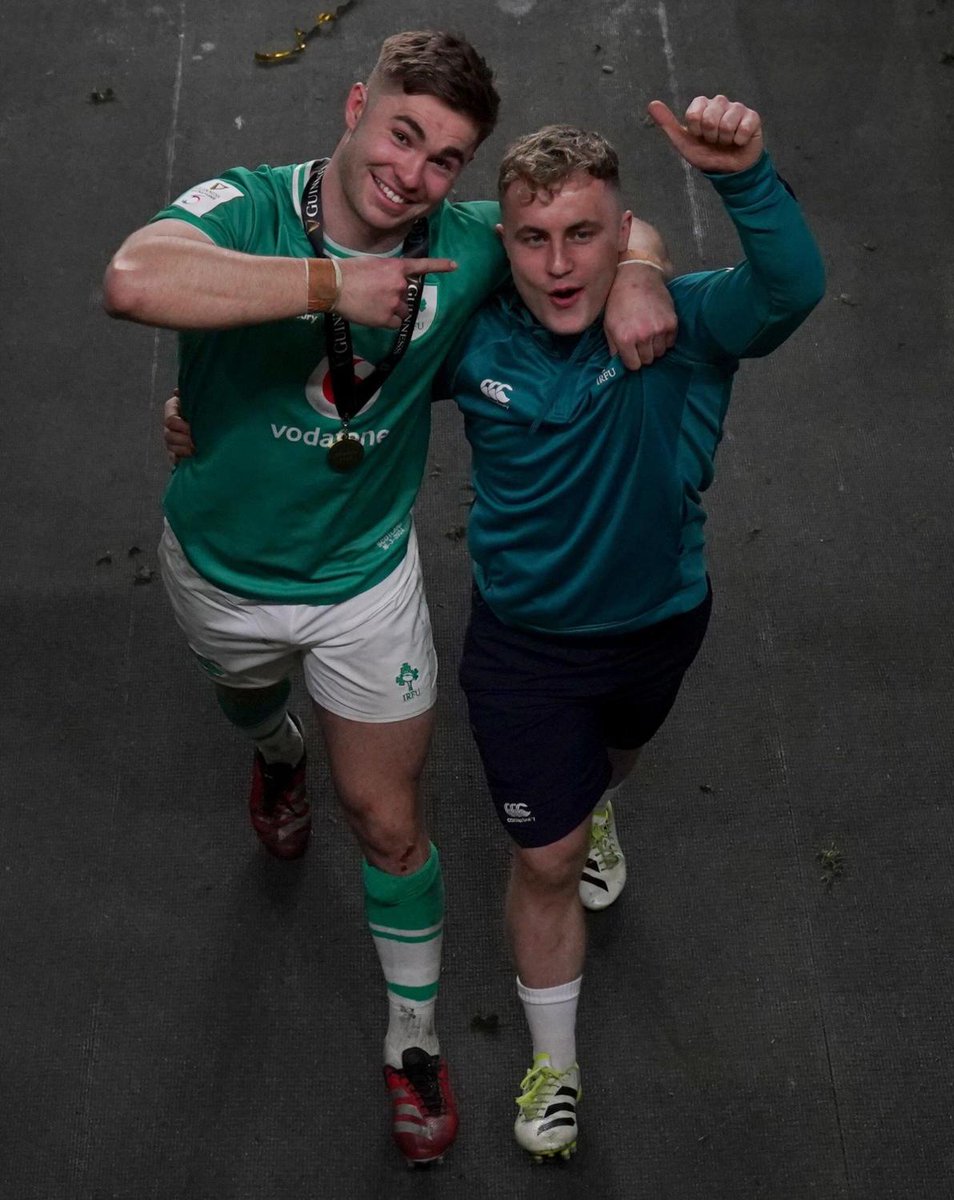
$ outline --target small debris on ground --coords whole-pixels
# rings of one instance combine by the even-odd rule
[[[817,856],[818,861],[822,868],[822,880],[828,889],[832,888],[836,879],[842,876],[844,864],[844,852],[832,841],[828,847],[822,849]]]
[[[88,102],[92,104],[101,104],[116,101],[117,97],[111,86],[101,90],[94,90],[88,94]]]
[[[479,1013],[474,1015],[471,1021],[471,1031],[494,1035],[498,1033],[500,1028],[500,1021],[499,1017],[496,1013],[492,1013],[485,1016]]]
[[[155,573],[153,569],[144,564],[138,567],[133,578],[134,585],[141,585],[150,584],[153,580]]]

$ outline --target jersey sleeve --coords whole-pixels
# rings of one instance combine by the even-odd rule
[[[463,235],[464,239],[460,249],[461,254],[473,253],[480,255],[486,272],[488,291],[494,290],[511,276],[502,242],[495,229],[501,222],[500,205],[495,201],[469,201],[455,203],[449,206],[458,219],[459,236]]]
[[[152,218],[150,222],[168,219],[182,220],[205,233],[216,244],[224,248],[242,251],[248,250],[255,242],[257,228],[262,219],[264,206],[270,195],[261,176],[265,168],[254,171],[242,167],[229,169],[221,175],[188,189]]]
[[[739,236],[746,257],[733,268],[680,277],[671,283],[681,330],[676,349],[700,352],[705,359],[736,359],[765,355],[777,347],[802,323],[824,294],[825,274],[819,249],[794,196],[781,182],[768,155],[764,153],[748,170],[726,175],[707,175],[721,198]]]
[[[493,231],[501,220],[501,212],[499,203],[495,201],[467,201],[465,202],[455,202],[451,207],[459,213],[466,214],[472,219]]]

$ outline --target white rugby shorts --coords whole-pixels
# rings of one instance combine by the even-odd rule
[[[236,596],[218,588],[193,569],[167,522],[158,551],[163,580],[178,622],[202,668],[216,683],[237,688],[267,687],[282,681],[301,663],[308,692],[319,705],[344,718],[373,723],[397,721],[419,715],[432,707],[436,699],[437,662],[425,595],[416,536],[412,528],[405,557],[392,573],[374,587],[348,600],[331,605],[269,604]]]

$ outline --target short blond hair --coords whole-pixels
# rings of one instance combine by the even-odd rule
[[[600,134],[568,125],[554,124],[522,137],[510,145],[504,155],[498,174],[498,194],[502,198],[512,183],[521,182],[534,197],[538,192],[550,193],[558,189],[574,173],[583,172],[596,179],[605,181],[619,191],[619,157],[613,146]]]
[[[368,85],[378,82],[400,86],[406,95],[432,95],[476,124],[481,142],[492,132],[496,124],[500,101],[493,79],[493,73],[484,59],[463,37],[452,33],[426,30],[400,32],[384,40]]]

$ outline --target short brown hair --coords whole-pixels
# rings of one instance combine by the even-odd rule
[[[568,177],[577,172],[584,172],[619,189],[619,159],[616,150],[602,135],[567,125],[548,125],[515,141],[505,152],[498,175],[498,192],[501,199],[511,184],[518,181],[524,184],[534,196],[539,192],[550,193],[557,189]]]
[[[493,82],[493,74],[486,62],[466,40],[455,34],[437,31],[410,31],[393,35],[385,40],[369,82],[382,81],[401,85],[405,94],[433,96],[472,120],[479,129],[479,141],[483,141],[493,130],[497,121],[500,99]]]

